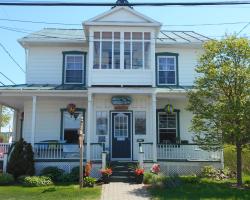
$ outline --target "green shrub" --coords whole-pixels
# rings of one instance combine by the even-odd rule
[[[154,176],[156,175],[150,172],[146,172],[144,173],[143,182],[145,184],[151,184],[152,182],[153,176]]]
[[[180,179],[181,179],[183,183],[192,184],[196,184],[200,182],[200,178],[195,175],[191,175],[193,176],[181,176]]]
[[[0,185],[9,185],[14,183],[14,177],[10,174],[0,174]]]
[[[56,182],[59,181],[59,177],[60,177],[64,174],[64,170],[60,169],[57,167],[48,167],[44,168],[41,172],[41,176],[46,176],[51,178],[53,182],[54,181]]]
[[[172,176],[168,177],[167,177],[165,181],[165,187],[170,188],[175,188],[181,186],[183,183],[182,179],[177,175]]]
[[[96,179],[91,177],[84,177],[83,180],[83,186],[86,187],[93,187],[96,181]]]
[[[79,180],[79,169],[80,171],[79,166],[76,167],[72,168],[71,173],[70,173],[72,177],[72,181],[74,182],[78,182]],[[85,171],[85,167],[83,165],[83,173]]]
[[[212,166],[206,166],[202,167],[200,176],[206,178],[215,178],[217,174],[217,170]]]
[[[76,182],[75,179],[74,175],[73,177],[71,173],[69,173],[65,174],[67,173],[63,174],[59,177],[58,178],[58,182],[67,183],[71,183]]]
[[[237,174],[228,169],[230,168],[218,169],[217,169],[212,166],[204,166],[201,171],[201,172],[200,176],[206,178],[211,178],[219,180],[231,178],[235,178],[236,175]]]
[[[13,175],[16,180],[18,176],[24,175],[30,175],[30,176],[34,175],[35,171],[34,164],[34,156],[31,144],[30,144],[26,142],[22,139],[21,139],[13,145],[12,146],[10,150],[9,159],[7,166],[7,171],[8,173]]]
[[[46,186],[53,185],[53,182],[50,177],[42,176],[29,176],[25,177],[22,181],[22,183],[24,186],[33,187]]]

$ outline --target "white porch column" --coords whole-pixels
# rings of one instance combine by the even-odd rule
[[[92,122],[93,118],[92,120],[93,112],[92,114],[93,110],[93,102],[92,95],[90,92],[88,95],[88,101],[87,116],[87,145],[86,160],[89,161],[90,161],[91,157],[90,159],[90,151],[91,149],[90,150],[91,134],[91,126]]]
[[[35,139],[35,135],[36,119],[36,110],[37,98],[38,97],[34,96],[32,98],[32,114],[31,129],[31,142],[33,148],[34,146]]]
[[[153,161],[156,162],[157,162],[157,137],[156,122],[157,124],[156,119],[156,108],[157,110],[156,101],[156,95],[154,92],[152,95],[151,113],[152,113],[152,130],[153,146]]]
[[[12,137],[13,137],[12,140],[14,141],[18,141],[18,139],[20,138],[20,134],[18,138],[18,130],[19,132],[18,127],[18,122],[19,118],[18,120],[19,112],[16,110],[14,110],[13,120],[12,127],[12,134],[13,132]]]

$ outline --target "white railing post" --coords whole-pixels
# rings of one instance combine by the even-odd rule
[[[6,153],[4,153],[3,160],[3,173],[6,173],[7,171],[7,162],[8,154]]]
[[[107,154],[104,150],[102,153],[102,169],[105,169],[106,167],[106,158]]]

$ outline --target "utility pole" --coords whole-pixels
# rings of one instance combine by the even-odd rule
[[[83,115],[81,118],[80,125],[79,134],[79,138],[80,154],[80,163],[79,167],[80,165],[79,169],[80,167],[79,174],[80,172],[79,176],[80,174],[79,179],[79,185],[81,189],[83,186],[83,144],[84,136],[83,132],[84,128]]]

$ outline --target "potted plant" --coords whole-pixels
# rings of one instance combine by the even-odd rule
[[[110,176],[112,173],[112,169],[110,167],[106,167],[106,168],[101,170],[102,178],[103,182],[106,184],[108,184],[110,181]]]
[[[138,164],[134,171],[135,175],[135,179],[136,183],[141,184],[143,182],[144,172],[145,171],[144,168],[143,168],[140,166]]]

